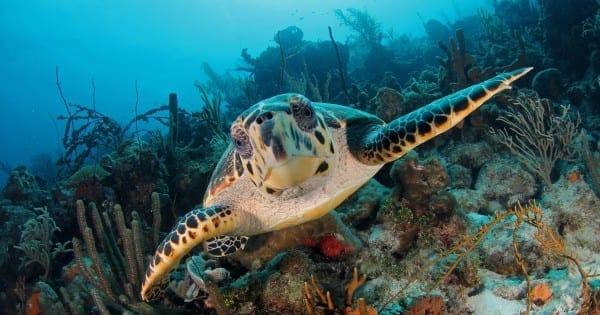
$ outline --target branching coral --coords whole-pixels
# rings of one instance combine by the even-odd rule
[[[526,280],[527,286],[527,308],[528,314],[531,309],[531,305],[534,301],[535,296],[531,287],[531,283],[526,266],[519,252],[517,241],[517,232],[523,223],[530,225],[536,228],[534,236],[535,240],[540,244],[542,250],[546,253],[558,256],[572,262],[576,267],[581,277],[581,295],[583,302],[579,314],[585,314],[591,311],[592,306],[597,307],[599,302],[593,292],[588,280],[593,277],[599,277],[600,274],[591,274],[584,269],[581,263],[574,253],[568,250],[562,237],[551,226],[547,225],[544,221],[542,209],[534,201],[530,201],[526,206],[518,205],[508,212],[516,217],[513,233],[513,247],[515,256]]]
[[[335,306],[329,291],[325,292],[318,284],[315,277],[311,275],[310,285],[305,281],[303,288],[305,305],[307,314],[312,315],[328,314],[336,310],[341,311],[341,314],[346,315],[374,315],[378,314],[375,309],[367,305],[365,300],[360,297],[357,301],[357,307],[353,309],[353,296],[355,291],[366,282],[366,275],[359,277],[357,268],[354,268],[353,277],[350,283],[345,286],[344,295],[344,302],[345,306],[341,308]],[[318,298],[318,302],[315,297],[315,293]]]
[[[334,10],[335,14],[341,21],[345,25],[358,34],[364,42],[370,45],[376,45],[380,43],[382,35],[381,26],[367,11],[360,10],[353,8],[348,8],[345,13],[340,9]]]
[[[488,79],[500,72],[511,71],[526,66],[525,61],[525,44],[521,36],[516,32],[514,38],[518,45],[518,53],[513,61],[509,65],[504,64],[500,65],[495,62],[484,67],[478,65],[474,55],[467,53],[465,36],[463,29],[457,29],[455,33],[456,39],[450,38],[449,43],[449,47],[441,41],[438,41],[438,46],[444,51],[447,56],[446,58],[437,57],[440,67],[439,79],[440,89],[445,93],[453,92],[470,85]],[[496,55],[491,54],[494,60],[498,60]]]
[[[115,309],[121,311],[129,310],[141,314],[159,314],[161,307],[143,302],[138,294],[146,264],[146,257],[144,253],[144,240],[140,217],[135,210],[131,212],[130,228],[127,226],[123,212],[119,205],[114,206],[110,215],[106,210],[101,214],[94,203],[90,203],[88,210],[82,201],[77,201],[77,216],[80,230],[83,236],[83,242],[78,238],[73,238],[73,244],[76,262],[82,275],[91,285],[90,294],[94,302],[101,311],[101,314],[109,314],[109,309]],[[154,212],[159,211],[160,207],[157,196],[153,194],[153,207],[159,207]],[[92,226],[88,225],[86,216],[89,211],[92,221]],[[91,259],[91,267],[85,260]]]
[[[95,110],[95,99],[92,100],[92,106],[88,107],[68,102],[63,93],[59,77],[58,66],[56,69],[56,84],[60,95],[63,101],[68,114],[67,116],[59,116],[58,119],[66,121],[65,129],[62,141],[66,151],[58,162],[59,165],[67,168],[66,171],[79,169],[95,150],[101,149],[114,148],[122,141],[123,130],[115,120]],[[93,95],[95,95],[95,85],[92,83],[93,91]]]
[[[42,279],[47,281],[51,268],[52,260],[59,254],[71,251],[73,250],[67,248],[70,242],[60,243],[61,242],[54,243],[52,240],[54,233],[60,231],[60,229],[48,211],[46,207],[42,207],[33,209],[41,214],[26,221],[23,227],[19,244],[14,246],[25,254],[21,259],[21,264],[20,269],[34,263],[40,264],[44,272]]]
[[[138,314],[163,314],[166,308],[160,305],[152,305],[141,302],[136,294],[143,275],[145,257],[141,250],[143,242],[140,219],[136,212],[132,212],[131,228],[127,227],[121,206],[115,205],[110,220],[108,210],[101,214],[92,202],[87,210],[81,200],[76,203],[79,224],[84,241],[73,237],[73,250],[76,260],[63,268],[63,278],[65,285],[59,288],[61,299],[51,286],[41,280],[35,285],[34,292],[39,293],[39,309],[41,314],[82,314],[88,312],[89,302],[95,303],[99,314],[105,315],[117,310],[127,313],[134,311]],[[37,228],[37,230],[54,231],[58,229],[53,222]],[[158,194],[152,194],[154,212],[160,209]],[[64,251],[65,244],[55,246],[54,252]],[[169,309],[176,314],[184,313],[176,306]],[[87,225],[88,210],[93,222],[92,227]],[[38,219],[45,222],[52,219],[43,214]],[[160,214],[154,214],[155,221],[160,222]],[[23,280],[23,287],[21,295],[25,292]],[[42,253],[49,249],[41,249]]]
[[[469,85],[476,81],[472,73],[476,66],[475,58],[466,52],[466,45],[464,33],[463,29],[456,29],[456,40],[451,38],[449,41],[450,43],[450,49],[442,41],[438,41],[439,47],[446,53],[447,57],[446,59],[439,58],[437,59],[442,68],[440,72],[440,87],[446,91],[444,92],[453,92]]]
[[[466,235],[453,246],[446,250],[435,255],[423,263],[417,272],[412,274],[404,285],[378,309],[384,310],[390,302],[406,293],[410,287],[421,281],[426,282],[422,290],[427,295],[440,286],[469,256],[473,251],[495,227],[504,222],[514,214],[508,211],[506,212],[499,212],[494,215],[489,222],[479,227],[474,234]]]
[[[135,125],[136,128],[135,133],[139,142],[139,132],[137,122],[142,121],[155,120],[164,125],[169,127],[169,122],[173,117],[166,119],[156,113],[169,110],[168,106],[162,106],[150,110],[142,114],[138,115],[136,109],[136,116],[128,123],[123,127],[114,119],[96,110],[95,97],[92,101],[91,107],[72,103],[67,100],[63,93],[60,82],[58,68],[56,68],[56,85],[67,112],[67,115],[58,116],[57,119],[66,121],[64,133],[62,140],[65,151],[62,157],[58,160],[57,164],[61,167],[61,175],[68,174],[82,167],[91,158],[97,158],[100,152],[115,150],[123,141],[128,134],[130,128]],[[93,93],[95,96],[95,85],[92,83]],[[137,96],[137,84],[136,86],[136,98]]]
[[[140,222],[136,212],[132,212],[132,228],[127,228],[121,207],[117,205],[114,208],[114,223],[106,211],[101,215],[94,203],[90,203],[89,207],[94,228],[88,226],[86,215],[86,209],[82,201],[77,201],[77,215],[80,229],[83,235],[84,242],[77,238],[73,238],[75,257],[83,276],[93,285],[91,293],[97,306],[101,309],[107,309],[106,304],[121,310],[129,309],[144,314],[150,314],[154,312],[151,306],[140,301],[137,294],[143,275],[145,261],[143,252]],[[107,271],[97,246],[97,241],[110,263],[110,270]],[[84,261],[86,256],[90,258],[92,262],[91,269]],[[112,234],[113,224],[116,224],[119,235]],[[122,252],[118,247],[117,240],[120,236],[123,248]]]
[[[548,254],[559,256],[573,263],[581,277],[581,296],[582,300],[581,315],[599,307],[598,294],[593,292],[589,282],[592,277],[600,277],[600,274],[592,274],[585,270],[582,264],[575,255],[567,248],[564,240],[552,227],[544,222],[542,210],[535,202],[531,201],[525,206],[518,204],[513,208],[503,212],[497,212],[489,222],[483,225],[473,234],[466,236],[450,249],[436,255],[423,264],[419,271],[413,275],[401,289],[387,301],[390,301],[404,294],[408,288],[419,280],[424,281],[429,284],[422,290],[428,295],[443,283],[475,247],[496,227],[506,222],[510,218],[516,218],[512,223],[512,245],[515,261],[523,274],[527,287],[526,291],[527,301],[527,311],[531,311],[531,306],[538,297],[543,296],[547,299],[548,292],[533,292],[531,281],[525,261],[520,253],[518,232],[524,224],[532,226],[536,229],[534,235],[535,240],[540,244],[541,250]],[[384,309],[389,302],[379,308]]]
[[[535,93],[520,93],[512,107],[497,119],[508,127],[504,129],[490,129],[494,139],[507,147],[510,151],[527,169],[541,178],[548,188],[552,188],[552,182],[550,176],[555,164],[558,160],[572,158],[574,154],[573,139],[579,134],[580,116],[572,119],[569,114],[569,107],[562,106],[562,113],[558,115],[552,114]]]

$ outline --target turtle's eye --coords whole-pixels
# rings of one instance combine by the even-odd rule
[[[301,130],[306,131],[310,131],[315,128],[317,121],[315,115],[314,110],[308,99],[302,96],[298,96],[296,97],[292,97],[290,101],[290,105],[292,110],[293,115]]]
[[[253,150],[247,133],[244,129],[240,128],[234,128],[231,132],[232,139],[236,150],[240,155],[244,159],[248,159],[253,155]]]
[[[312,108],[310,107],[304,107],[302,110],[302,114],[303,118],[312,118],[313,114],[314,114]]]

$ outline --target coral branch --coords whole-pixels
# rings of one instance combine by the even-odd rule
[[[521,92],[515,101],[515,105],[497,119],[502,122],[508,127],[504,129],[490,129],[494,139],[507,147],[526,168],[543,180],[546,186],[551,189],[552,185],[550,175],[557,161],[563,159],[571,159],[574,155],[573,140],[579,133],[580,118],[578,114],[574,120],[569,117],[569,107],[562,107],[563,112],[559,115],[554,115],[545,108],[544,104],[535,93],[525,94]]]
[[[132,211],[132,222],[133,230],[127,227],[121,207],[117,205],[113,208],[119,238],[123,248],[119,249],[117,238],[113,233],[112,225],[106,211],[100,215],[94,203],[90,203],[90,207],[95,226],[103,230],[105,234],[100,237],[104,239],[105,248],[103,253],[108,261],[108,266],[103,260],[98,250],[92,229],[87,225],[85,204],[80,200],[76,203],[78,220],[85,245],[85,249],[79,238],[73,238],[75,257],[82,274],[93,287],[91,293],[96,305],[101,309],[113,308],[121,311],[126,310],[131,310],[141,314],[155,314],[159,312],[155,307],[141,301],[137,294],[141,283],[140,273],[138,271],[139,266],[144,266],[146,262],[142,253],[141,242],[142,237],[138,221],[140,216]],[[84,261],[85,255],[92,259],[92,267],[88,266]],[[104,225],[100,219],[104,217]]]
[[[330,39],[333,46],[335,50],[338,63],[338,69],[340,77],[341,86],[343,91],[347,98],[351,103],[355,103],[357,101],[352,97],[351,97],[348,91],[344,74],[343,65],[340,55],[339,49],[335,40],[333,36],[332,30],[330,26],[328,26],[328,30]]]
[[[20,250],[25,254],[21,259],[21,264],[19,269],[34,263],[41,265],[43,271],[42,280],[47,281],[51,269],[52,261],[58,254],[71,251],[67,247],[68,243],[54,243],[52,240],[54,233],[60,231],[60,229],[48,211],[46,207],[42,207],[33,209],[41,213],[37,216],[26,221],[22,229],[19,244],[13,247]]]

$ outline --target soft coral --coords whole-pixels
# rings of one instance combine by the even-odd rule
[[[352,251],[352,247],[344,243],[340,236],[330,233],[326,233],[317,238],[311,237],[304,238],[302,242],[305,246],[310,247],[316,249],[320,253],[329,258],[339,258]]]

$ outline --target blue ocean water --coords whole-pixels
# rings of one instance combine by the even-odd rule
[[[235,75],[246,75],[233,71],[240,63],[240,52],[244,48],[255,55],[276,44],[273,38],[276,32],[289,26],[298,26],[304,33],[304,40],[328,40],[328,26],[332,27],[337,40],[344,42],[350,32],[334,15],[334,9],[356,8],[367,11],[379,20],[386,31],[392,29],[397,34],[420,36],[425,33],[422,20],[433,18],[449,22],[473,13],[479,8],[489,8],[491,1],[443,1],[429,0],[414,2],[378,1],[180,1],[168,3],[160,1],[112,1],[1,1],[0,6],[0,74],[0,162],[10,168],[25,164],[41,171],[48,168],[64,151],[61,142],[65,123],[55,118],[67,113],[55,85],[57,67],[65,97],[72,103],[91,105],[94,99],[97,110],[124,124],[133,118],[136,99],[135,81],[139,90],[139,113],[167,102],[169,93],[177,92],[181,108],[198,111],[202,104],[193,82],[207,80],[201,64],[206,61],[218,74],[229,70]],[[6,171],[0,171],[0,186],[4,186],[7,176]],[[92,80],[96,88],[93,96]]]

